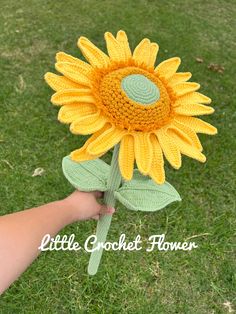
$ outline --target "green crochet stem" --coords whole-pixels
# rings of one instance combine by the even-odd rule
[[[104,195],[104,201],[106,205],[114,207],[115,203],[114,191],[118,189],[120,185],[121,181],[121,175],[119,170],[118,161],[119,145],[116,145],[114,148],[111,164],[110,173],[108,179],[107,186],[107,190]],[[112,215],[103,215],[98,221],[96,233],[97,239],[93,246],[94,249],[99,241],[103,243],[107,240],[106,239],[112,219]],[[103,249],[101,248],[92,252],[90,258],[88,268],[88,275],[96,275],[100,262],[102,255]]]

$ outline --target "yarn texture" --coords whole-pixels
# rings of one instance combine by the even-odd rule
[[[51,99],[52,103],[61,107],[58,116],[59,121],[70,125],[70,130],[73,134],[82,135],[92,134],[82,147],[73,151],[70,155],[63,159],[62,166],[64,175],[74,187],[86,192],[97,190],[104,191],[104,203],[113,207],[118,199],[126,208],[137,211],[152,212],[163,208],[173,202],[181,200],[180,196],[173,186],[165,181],[164,158],[176,169],[180,169],[182,162],[181,154],[205,163],[206,158],[202,152],[203,148],[198,137],[197,132],[212,135],[217,133],[217,129],[208,123],[195,117],[199,115],[205,115],[213,113],[214,109],[209,106],[211,99],[196,91],[201,87],[196,83],[187,81],[192,77],[190,72],[177,72],[180,62],[180,58],[176,57],[166,60],[155,66],[159,46],[148,39],[144,38],[132,52],[129,46],[127,35],[124,31],[119,31],[115,37],[109,32],[105,33],[108,56],[85,37],[79,37],[78,45],[88,63],[61,52],[56,55],[56,61],[55,69],[63,75],[47,73],[45,79],[55,92]],[[97,249],[97,244],[105,242],[112,219],[112,215],[102,215],[99,219],[96,232],[97,239],[93,246],[94,250],[91,254],[88,269],[90,275],[96,274],[99,266],[103,250],[102,246]],[[112,161],[110,166],[98,158],[114,147]],[[138,169],[134,169],[136,163]]]
[[[121,174],[124,179],[132,180],[135,161],[140,172],[144,175],[149,175],[156,183],[161,184],[165,183],[164,157],[176,169],[181,168],[181,154],[205,163],[206,158],[202,152],[203,148],[196,133],[203,133],[212,135],[217,133],[216,127],[193,116],[200,115],[207,115],[213,113],[214,109],[208,106],[212,100],[197,91],[201,85],[188,81],[192,74],[188,72],[177,72],[180,64],[180,58],[174,57],[164,61],[155,67],[156,58],[159,49],[158,45],[145,38],[138,45],[132,53],[129,45],[127,36],[124,31],[119,31],[115,37],[109,32],[105,33],[108,56],[85,37],[79,37],[78,45],[88,62],[80,60],[62,52],[57,53],[55,67],[62,75],[48,73],[44,76],[48,84],[56,91],[51,100],[53,104],[61,106],[59,111],[58,118],[62,123],[70,124],[70,131],[77,135],[92,135],[82,147],[73,151],[70,156],[74,161],[79,162],[96,159],[104,154],[114,146],[120,144],[118,160]]]
[[[122,80],[121,84],[124,91],[128,97],[129,98],[138,103],[144,104],[145,105],[149,105],[156,102],[159,99],[160,95],[159,89],[152,81],[148,79],[143,75],[138,74],[134,74],[132,75],[127,76]]]

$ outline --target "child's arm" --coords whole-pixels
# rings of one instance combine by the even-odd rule
[[[38,249],[45,234],[55,235],[65,226],[78,220],[83,220],[91,218],[98,218],[100,213],[113,213],[114,209],[100,204],[96,201],[96,197],[101,197],[101,192],[94,192],[88,193],[76,191],[63,200],[54,202],[34,208],[18,212],[0,217],[0,295],[17,278],[32,262],[40,252]]]

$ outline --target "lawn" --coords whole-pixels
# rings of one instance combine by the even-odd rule
[[[85,138],[69,134],[68,127],[57,122],[57,109],[50,104],[51,91],[42,78],[45,72],[54,70],[54,55],[60,50],[81,58],[81,54],[76,45],[77,38],[83,34],[101,48],[105,49],[103,33],[108,30],[114,33],[121,28],[127,32],[133,49],[143,37],[147,37],[161,46],[157,62],[176,55],[182,58],[181,70],[193,72],[193,80],[202,84],[201,92],[212,98],[215,114],[204,119],[218,127],[218,136],[200,136],[208,160],[204,165],[184,157],[182,169],[175,171],[166,165],[167,179],[181,194],[183,201],[169,206],[164,210],[154,213],[130,212],[118,203],[109,234],[109,240],[117,240],[122,232],[132,241],[138,233],[146,240],[150,235],[166,233],[166,241],[182,241],[193,236],[198,248],[188,252],[177,251],[173,252],[105,252],[98,275],[89,278],[86,270],[90,254],[78,252],[44,252],[22,276],[0,299],[0,313],[132,313],[136,314],[163,313],[188,313],[192,314],[230,313],[235,301],[235,257],[233,253],[235,244],[235,155],[233,149],[235,142],[235,72],[234,68],[236,55],[235,34],[235,24],[236,7],[234,2],[225,0],[197,1],[178,0],[170,1],[139,0],[135,1],[88,0],[72,1],[1,0],[0,23],[0,65],[1,69],[0,92],[0,174],[1,178],[0,197],[0,215],[6,214],[62,198],[70,193],[73,189],[63,176],[61,169],[62,158],[83,144]],[[96,228],[95,220],[73,224],[62,230],[61,234],[76,233],[76,241],[83,242]],[[42,176],[31,177],[34,169],[41,167],[46,171]],[[104,159],[109,163],[111,154]],[[213,63],[219,66],[208,67]],[[216,71],[221,66],[224,70]]]

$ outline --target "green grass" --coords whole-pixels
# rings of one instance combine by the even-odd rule
[[[181,70],[193,72],[193,80],[201,83],[203,92],[212,98],[216,113],[205,119],[218,127],[219,133],[216,137],[200,136],[208,159],[205,165],[184,157],[182,169],[175,171],[167,167],[167,179],[176,187],[183,199],[181,204],[174,204],[160,212],[147,214],[128,211],[119,204],[108,238],[115,241],[123,231],[131,240],[139,233],[144,239],[153,234],[166,233],[166,241],[182,241],[186,238],[204,233],[209,234],[195,238],[199,248],[190,252],[105,252],[99,272],[95,277],[88,277],[86,270],[90,255],[79,252],[53,252],[42,254],[22,276],[0,299],[0,313],[132,313],[136,314],[163,313],[229,313],[223,304],[227,301],[235,303],[235,267],[233,254],[235,229],[235,156],[233,148],[235,144],[235,69],[235,20],[236,8],[234,2],[225,0],[197,1],[178,0],[172,1],[127,1],[95,0],[71,1],[1,0],[0,23],[0,66],[1,70],[0,91],[0,173],[1,177],[0,198],[0,214],[6,214],[62,198],[73,190],[63,176],[61,169],[61,158],[84,143],[84,138],[69,134],[67,126],[57,123],[57,109],[50,105],[51,91],[43,80],[44,72],[53,71],[55,53],[60,50],[81,57],[76,45],[77,38],[83,34],[104,50],[103,33],[107,30],[114,32],[122,28],[127,32],[133,48],[144,36],[160,44],[159,61],[176,55],[182,57]],[[82,242],[95,230],[96,222],[89,221],[68,226],[62,233],[75,233],[77,241]],[[211,71],[206,67],[211,63],[221,64],[226,68],[223,74]],[[36,167],[43,167],[46,173],[41,177],[31,177]],[[197,63],[195,57],[201,57],[205,62]]]

